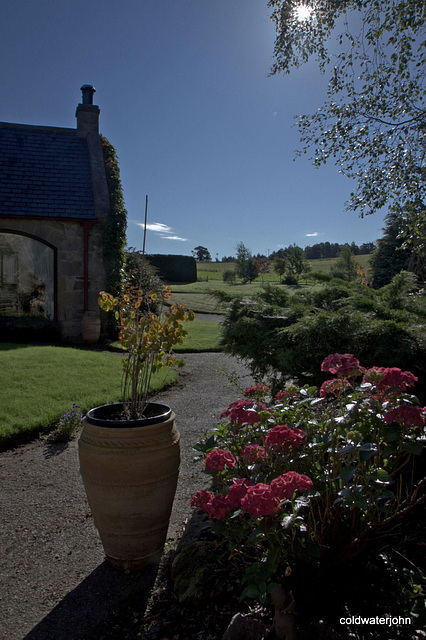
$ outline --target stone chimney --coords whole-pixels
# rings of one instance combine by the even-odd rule
[[[100,110],[98,106],[93,104],[93,95],[96,90],[92,85],[85,84],[81,87],[82,95],[82,103],[78,104],[76,111],[77,125],[77,131],[83,134],[90,132],[99,133],[99,116]]]

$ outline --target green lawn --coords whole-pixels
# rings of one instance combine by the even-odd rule
[[[193,321],[185,325],[185,329],[189,332],[182,345],[178,345],[173,349],[177,353],[203,352],[214,351],[219,351],[220,331],[220,322],[204,319],[201,315]]]
[[[51,430],[62,414],[68,412],[74,403],[80,405],[84,414],[89,408],[119,399],[122,368],[120,354],[97,352],[64,347],[48,346],[35,346],[4,343],[0,345],[0,384],[1,392],[0,415],[0,450],[27,441]],[[177,379],[176,372],[159,372],[153,382],[152,391]]]

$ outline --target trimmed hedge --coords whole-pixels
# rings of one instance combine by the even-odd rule
[[[168,282],[190,283],[197,281],[197,267],[195,258],[190,256],[174,255],[153,254],[145,256],[149,261],[158,271],[158,275],[164,280]]]

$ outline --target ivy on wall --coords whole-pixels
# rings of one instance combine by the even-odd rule
[[[125,260],[125,254],[124,250],[126,242],[127,214],[125,207],[118,163],[118,158],[114,147],[105,137],[101,135],[101,139],[110,203],[110,210],[103,229],[103,249],[105,261],[108,266],[107,279],[107,283],[108,291],[116,296],[119,292],[121,283],[121,273]]]

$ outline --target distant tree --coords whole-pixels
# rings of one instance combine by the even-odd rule
[[[254,256],[254,261],[257,271],[258,275],[260,275],[263,283],[263,276],[268,273],[269,273],[270,267],[270,263],[266,257],[265,256],[261,256],[258,254],[255,258]]]
[[[287,269],[287,260],[284,258],[275,258],[273,264],[274,271],[279,274],[280,278],[280,282],[282,282],[282,279]]]
[[[304,250],[305,258],[309,260],[318,259],[322,257],[321,255],[320,246],[319,244],[315,244],[312,246],[306,246]]]
[[[202,246],[197,246],[192,252],[193,256],[200,262],[211,261],[211,255],[207,248],[206,248]]]
[[[235,270],[238,276],[242,279],[244,283],[248,282],[252,282],[258,275],[258,271],[255,262],[249,249],[244,246],[243,241],[237,244],[236,250],[237,248],[236,266]]]
[[[372,269],[373,283],[374,287],[379,288],[389,284],[394,276],[403,270],[407,270],[410,260],[411,253],[401,237],[401,218],[394,213],[389,213],[385,218],[386,225],[383,230],[384,234],[382,238],[377,241],[377,248],[372,255],[370,262]]]
[[[372,253],[376,248],[376,244],[374,242],[370,242],[368,243],[364,243],[360,245],[360,254],[364,255]]]
[[[304,272],[305,273],[311,269],[311,266],[305,257],[303,249],[294,244],[287,248],[287,254],[286,258],[287,262],[287,274],[290,278],[294,278],[297,283]]]
[[[271,252],[268,258],[270,260],[274,260],[277,258],[285,258],[285,254],[286,250],[283,248],[281,248],[276,251]]]
[[[223,256],[221,262],[235,262],[236,260],[235,256]]]
[[[350,246],[346,244],[340,250],[338,258],[336,262],[331,268],[330,272],[334,277],[338,277],[350,281],[355,280],[357,273],[356,267],[354,259],[354,255]]]

